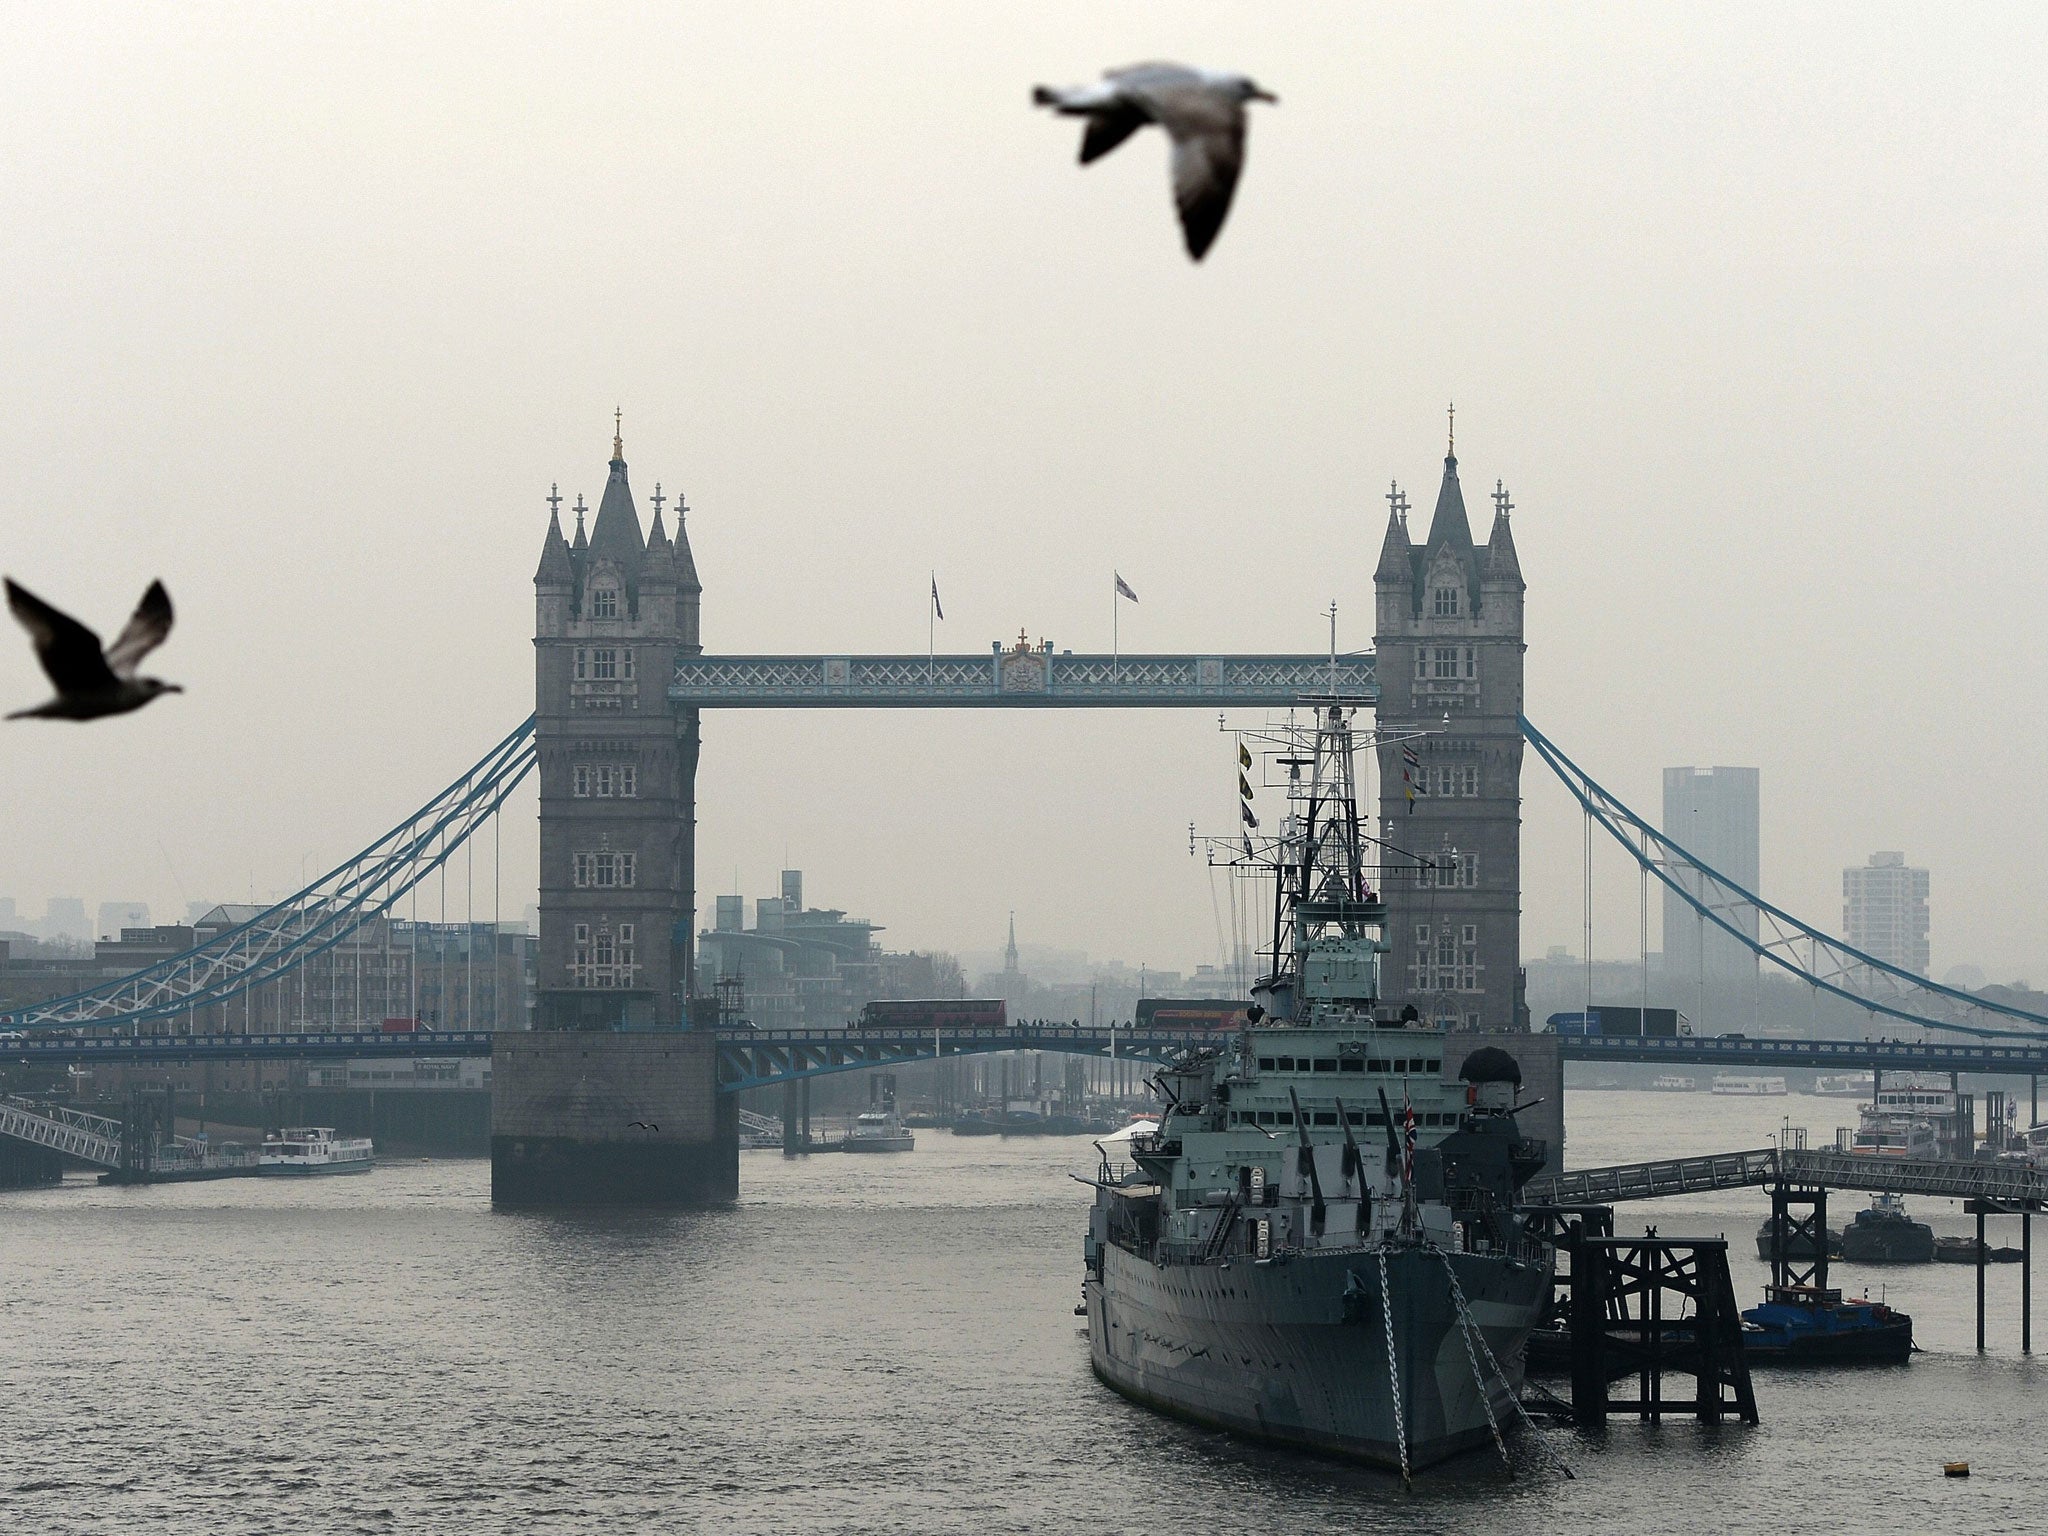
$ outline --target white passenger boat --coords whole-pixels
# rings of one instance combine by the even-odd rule
[[[331,1127],[287,1128],[267,1133],[259,1159],[259,1173],[263,1175],[297,1176],[366,1173],[374,1166],[374,1144],[370,1138],[338,1138]]]
[[[1651,1091],[1690,1092],[1696,1089],[1696,1079],[1690,1075],[1674,1074],[1664,1074],[1657,1077],[1650,1085]]]
[[[1788,1092],[1786,1080],[1781,1076],[1768,1076],[1748,1074],[1720,1074],[1713,1079],[1712,1092],[1717,1095],[1732,1096],[1785,1096]]]
[[[914,1149],[914,1136],[903,1125],[891,1101],[885,1108],[861,1113],[856,1116],[849,1134],[841,1143],[841,1150],[851,1153],[909,1152]]]

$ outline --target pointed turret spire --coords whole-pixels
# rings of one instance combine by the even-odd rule
[[[623,464],[622,427],[622,407],[615,407],[615,432],[612,453],[612,464]]]
[[[645,545],[631,493],[621,440],[616,431],[607,481],[590,535],[590,548],[594,558],[610,558],[618,563],[631,586]],[[615,429],[619,412],[615,412]]]
[[[686,525],[687,503],[686,496],[679,491],[675,499],[677,519],[672,554],[678,587],[687,591],[702,591],[690,544]]]
[[[566,585],[574,581],[569,549],[559,524],[559,506],[561,499],[557,485],[551,485],[551,493],[547,499],[550,505],[550,524],[544,539],[543,553],[535,576],[536,583],[557,583]]]
[[[1484,572],[1485,580],[1522,582],[1516,548],[1511,532],[1510,519],[1514,504],[1499,480],[1493,495],[1495,514],[1488,541]]]
[[[1457,473],[1457,461],[1454,451],[1446,454],[1444,475],[1425,546],[1428,556],[1443,546],[1449,544],[1463,554],[1469,554],[1473,548],[1473,541]]]
[[[578,552],[587,547],[588,542],[584,521],[586,508],[583,495],[579,492],[575,506],[576,520],[576,529],[574,543],[574,547]]]
[[[1378,565],[1375,571],[1375,580],[1412,580],[1411,542],[1407,527],[1408,499],[1396,482],[1392,482],[1386,497],[1390,510]]]
[[[662,490],[661,482],[657,481],[651,501],[655,508],[646,546],[650,554],[658,552],[666,555],[670,552],[668,539],[663,522],[663,505],[667,499]]]

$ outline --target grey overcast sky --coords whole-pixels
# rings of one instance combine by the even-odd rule
[[[1975,960],[1998,978],[2048,973],[2043,348],[2048,289],[2048,11],[2036,5],[915,4],[73,5],[13,2],[0,61],[1,569],[109,633],[158,574],[181,616],[154,669],[190,692],[92,730],[15,723],[0,730],[0,895],[144,899],[170,917],[189,899],[264,897],[370,841],[531,709],[532,586],[551,480],[596,499],[618,404],[636,493],[687,491],[711,650],[919,650],[934,568],[956,651],[1026,631],[1078,650],[1107,645],[1112,567],[1141,594],[1122,622],[1126,649],[1317,648],[1334,599],[1345,645],[1364,645],[1388,481],[1433,500],[1451,398],[1469,499],[1506,480],[1529,587],[1529,714],[1594,773],[1653,815],[1667,763],[1762,768],[1765,890],[1799,912],[1839,920],[1841,867],[1889,847],[1933,869],[1935,969]],[[1175,968],[1217,958],[1210,880],[1186,853],[1186,823],[1228,826],[1233,780],[1210,716],[725,715],[705,726],[701,888],[767,894],[787,856],[817,901],[874,916],[894,945],[988,948],[1013,907],[1022,937]],[[1201,268],[1180,253],[1156,134],[1081,172],[1072,127],[1028,108],[1028,88],[1153,56],[1247,70],[1282,98],[1257,114],[1236,210]],[[1525,948],[1579,944],[1580,822],[1533,758],[1526,779]],[[1602,856],[1596,953],[1635,952],[1635,879]],[[533,899],[531,795],[503,835],[505,914]],[[34,703],[43,686],[19,634],[0,646],[0,702]]]

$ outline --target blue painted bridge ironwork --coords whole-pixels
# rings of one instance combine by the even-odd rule
[[[998,645],[984,655],[679,656],[667,697],[677,706],[697,708],[1138,707],[1286,707],[1309,697],[1336,695],[1370,705],[1379,697],[1375,658],[1370,654],[1135,655],[1081,654],[1040,649],[1004,649]]]
[[[939,1036],[910,1030],[719,1031],[719,1090],[732,1092],[794,1078],[971,1054],[1035,1050],[1164,1063],[1184,1051],[1220,1043],[1216,1032],[1027,1025],[1000,1029],[950,1031]],[[366,1031],[119,1035],[73,1035],[66,1031],[38,1031],[21,1038],[0,1038],[0,1065],[189,1062],[228,1060],[488,1057],[496,1035],[490,1031],[446,1031],[390,1034]],[[2048,1041],[1989,1045],[1918,1041],[1586,1037],[1566,1036],[1558,1040],[1565,1060],[1710,1065],[2048,1075]]]
[[[1198,1048],[1226,1043],[1229,1036],[1207,1031],[1026,1025],[999,1029],[966,1029],[941,1032],[885,1029],[850,1031],[720,1031],[718,1053],[718,1091],[730,1093],[795,1079],[958,1056],[1020,1050],[1034,1050],[1164,1064]]]
[[[2025,1074],[2048,1073],[2048,1035],[2034,1041],[2012,1040],[1997,1044],[1965,1044],[1942,1040],[1824,1040],[1723,1036],[1637,1037],[1559,1036],[1564,1060],[1705,1065],[1815,1067],[1838,1071],[1845,1069]]]

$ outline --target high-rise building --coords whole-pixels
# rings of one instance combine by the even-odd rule
[[[1663,832],[1704,867],[1754,894],[1760,882],[1760,771],[1754,767],[1668,767],[1663,774]],[[1675,891],[1666,888],[1663,901],[1663,955],[1667,983],[1680,989],[1698,984],[1710,988],[1757,977],[1757,955],[1713,920],[1717,916],[1754,940],[1760,930],[1754,905],[1730,900],[1724,887],[1701,874],[1701,869],[1681,863],[1669,869],[1673,880],[1714,915],[1709,917]]]
[[[1881,851],[1870,855],[1866,866],[1843,869],[1844,932],[1851,947],[1906,970],[1925,975],[1930,963],[1929,871],[1905,865],[1903,852]]]
[[[575,541],[566,540],[553,510],[536,576],[537,745],[542,799],[537,1026],[543,1029],[673,1028],[683,1022],[690,992],[694,902],[695,772],[699,743],[697,711],[671,709],[666,693],[676,655],[699,652],[699,585],[678,497],[674,543],[664,529],[659,485],[651,527],[644,539],[617,434],[594,527],[586,535],[582,497],[577,498]]]
[[[1462,1028],[1496,1030],[1524,1027],[1518,1006],[1519,936],[1519,777],[1522,755],[1524,585],[1508,521],[1512,503],[1497,482],[1489,541],[1474,544],[1452,445],[1426,539],[1418,545],[1409,535],[1406,498],[1397,487],[1389,493],[1390,515],[1375,577],[1380,746],[1381,881],[1389,912],[1382,993],[1390,1003],[1415,1005],[1425,1016]]]

